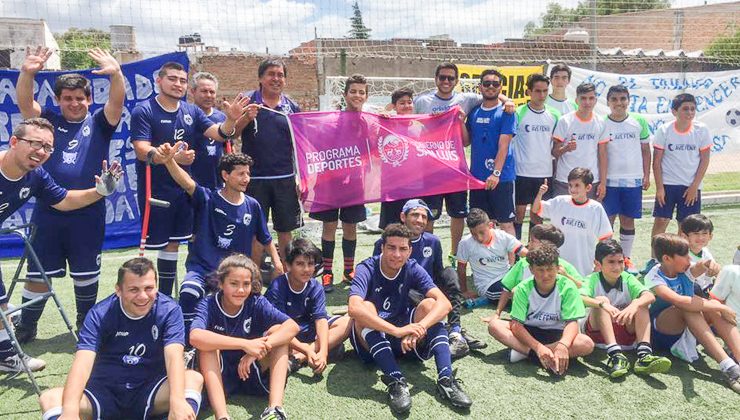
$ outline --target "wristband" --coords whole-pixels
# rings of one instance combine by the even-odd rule
[[[219,124],[218,129],[218,133],[222,138],[226,139],[232,137],[236,132],[236,126],[234,126],[231,133],[227,135],[222,129],[222,124]]]

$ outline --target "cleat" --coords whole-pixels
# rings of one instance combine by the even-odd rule
[[[344,272],[342,282],[343,284],[350,285],[354,279],[355,275],[355,271],[353,270],[344,270]]]
[[[451,332],[449,335],[449,346],[452,358],[455,359],[463,357],[467,355],[470,350],[468,344],[460,333],[456,332]]]
[[[722,372],[729,387],[736,393],[740,393],[740,366],[736,365],[725,372]]]
[[[462,390],[461,385],[462,381],[454,377],[443,377],[437,381],[437,391],[442,399],[449,402],[453,407],[462,408],[468,408],[472,405],[472,401],[468,395]]]
[[[287,415],[285,411],[282,407],[277,406],[275,407],[267,407],[262,413],[259,420],[287,420]]]
[[[30,326],[26,324],[21,321],[15,328],[15,333],[16,339],[19,344],[25,344],[30,342],[36,339],[37,335],[37,324],[33,322]]]
[[[21,357],[17,354],[0,361],[0,371],[5,372],[17,373],[25,371]],[[29,369],[33,372],[42,371],[46,366],[46,362],[40,359],[33,358],[25,354],[24,353],[23,358]]]
[[[608,358],[607,364],[607,371],[609,374],[610,378],[615,379],[621,377],[625,375],[629,372],[630,363],[626,356],[623,353],[619,352]]]
[[[661,357],[649,354],[637,359],[633,368],[636,374],[644,374],[665,373],[671,368],[672,362],[667,357]]]
[[[389,405],[392,411],[397,414],[401,414],[408,413],[411,407],[411,402],[412,404],[410,393],[405,378],[397,379],[384,375],[381,380],[387,385],[387,390],[389,397]]]
[[[487,348],[487,343],[479,339],[472,336],[464,328],[460,330],[463,338],[466,342],[470,350],[481,350]]]
[[[510,354],[509,358],[511,363],[516,363],[520,361],[525,360],[529,358],[529,354],[525,354],[513,349],[510,349]]]
[[[333,277],[334,279],[333,273],[329,272],[322,275],[322,283],[325,293],[331,293],[333,290]]]

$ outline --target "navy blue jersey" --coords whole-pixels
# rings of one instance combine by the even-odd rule
[[[17,210],[33,196],[40,200],[42,199],[50,205],[56,204],[63,200],[66,196],[67,190],[57,185],[45,169],[38,167],[18,179],[9,179],[0,169],[0,224]]]
[[[303,329],[310,327],[319,319],[327,319],[328,315],[326,309],[326,300],[323,288],[320,282],[314,278],[304,285],[303,290],[298,291],[294,290],[290,287],[287,274],[283,274],[271,282],[268,290],[265,296],[276,308],[290,317]]]
[[[164,143],[173,144],[178,141],[187,142],[190,149],[194,148],[197,138],[213,124],[201,109],[194,105],[183,101],[178,102],[178,109],[174,112],[167,112],[160,106],[155,97],[137,104],[132,112],[131,121],[131,142],[141,140],[150,141],[152,146],[157,147]],[[152,170],[152,195],[159,198],[164,194],[179,193],[183,191],[172,178],[164,165],[153,165]],[[137,186],[140,193],[145,192],[145,162],[137,160],[136,165],[137,175]],[[184,167],[185,171],[190,172],[190,167]]]
[[[410,258],[416,261],[433,279],[441,273],[443,269],[443,254],[440,239],[435,235],[428,232],[423,232],[416,240],[411,242],[412,248],[412,252]],[[374,248],[373,255],[380,255],[383,241],[382,238],[376,241]]]
[[[377,310],[379,317],[385,320],[392,320],[404,315],[411,304],[408,296],[409,290],[413,289],[425,296],[430,290],[436,287],[428,273],[418,264],[412,260],[407,261],[395,278],[389,279],[380,270],[380,256],[373,256],[360,263],[355,270],[355,276],[351,284],[349,296],[360,296],[365,300],[373,303]]]
[[[282,115],[262,109],[258,113],[256,118],[243,129],[241,134],[242,144],[242,152],[253,158],[254,164],[251,168],[251,179],[269,179],[286,178],[294,175],[294,169],[293,158],[294,154],[287,116]],[[274,109],[284,114],[289,114],[301,112],[299,106],[286,95],[281,95],[280,102]],[[261,104],[265,107],[260,90],[245,93],[250,99],[250,103]]]
[[[485,109],[481,106],[476,106],[467,117],[466,126],[470,134],[471,148],[471,172],[477,179],[485,181],[492,173],[496,156],[498,152],[500,135],[509,134],[513,136],[516,132],[516,119],[515,114],[504,113],[502,104],[492,109]],[[516,178],[513,148],[509,145],[507,157],[501,171],[500,181],[505,182],[512,181]]]
[[[275,308],[265,297],[258,295],[251,295],[244,303],[240,311],[234,316],[228,315],[221,307],[222,291],[200,300],[196,309],[196,313],[190,328],[191,332],[197,329],[207,330],[218,334],[245,339],[254,339],[264,336],[268,329],[274,325],[281,324],[290,318]],[[245,353],[240,350],[222,350],[221,353],[225,366],[232,366],[238,363],[240,359]]]
[[[243,193],[241,203],[235,205],[226,200],[218,191],[196,186],[192,199],[195,216],[194,229],[195,241],[190,244],[186,265],[187,271],[194,271],[205,274],[215,271],[220,261],[225,257],[234,253],[241,253],[251,257],[252,240],[255,236],[261,244],[266,245],[271,242],[272,238],[268,230],[265,217],[259,204],[255,199]]]
[[[141,318],[132,318],[124,312],[121,301],[117,295],[113,294],[95,305],[87,314],[82,328],[79,332],[79,340],[76,350],[89,350],[97,353],[90,380],[107,381],[113,380],[119,383],[131,384],[131,388],[166,374],[164,348],[171,344],[184,345],[185,332],[182,312],[178,304],[171,298],[158,292],[156,299],[149,313]]]
[[[224,152],[224,142],[214,140],[201,134],[198,134],[194,143],[195,159],[191,167],[193,179],[200,185],[213,189],[219,188],[223,185],[223,181],[218,171],[218,163],[220,158]],[[208,118],[212,121],[217,124],[223,123],[226,119],[226,114],[214,108]]]

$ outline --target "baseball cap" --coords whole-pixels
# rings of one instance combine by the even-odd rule
[[[406,202],[402,209],[403,214],[408,214],[408,212],[414,209],[421,208],[425,209],[427,212],[429,217],[432,217],[432,213],[429,207],[425,201],[421,199],[411,199]]]

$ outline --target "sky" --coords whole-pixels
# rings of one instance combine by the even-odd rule
[[[125,24],[135,26],[138,49],[148,55],[176,50],[179,36],[199,32],[205,44],[219,47],[221,51],[235,50],[265,53],[282,54],[317,35],[321,37],[345,37],[349,29],[353,0],[213,0],[209,1],[179,0],[1,0],[0,5],[0,17],[15,17],[45,19],[53,32],[62,32],[70,27],[107,29],[110,24]],[[548,0],[359,0],[365,25],[372,30],[371,39],[406,38],[421,38],[434,35],[447,34],[458,42],[490,43],[521,36],[526,22],[537,20],[545,11]],[[705,0],[672,0],[673,8],[705,4]],[[562,6],[574,7],[579,0],[560,0]],[[733,0],[709,0],[708,3],[728,2]]]

